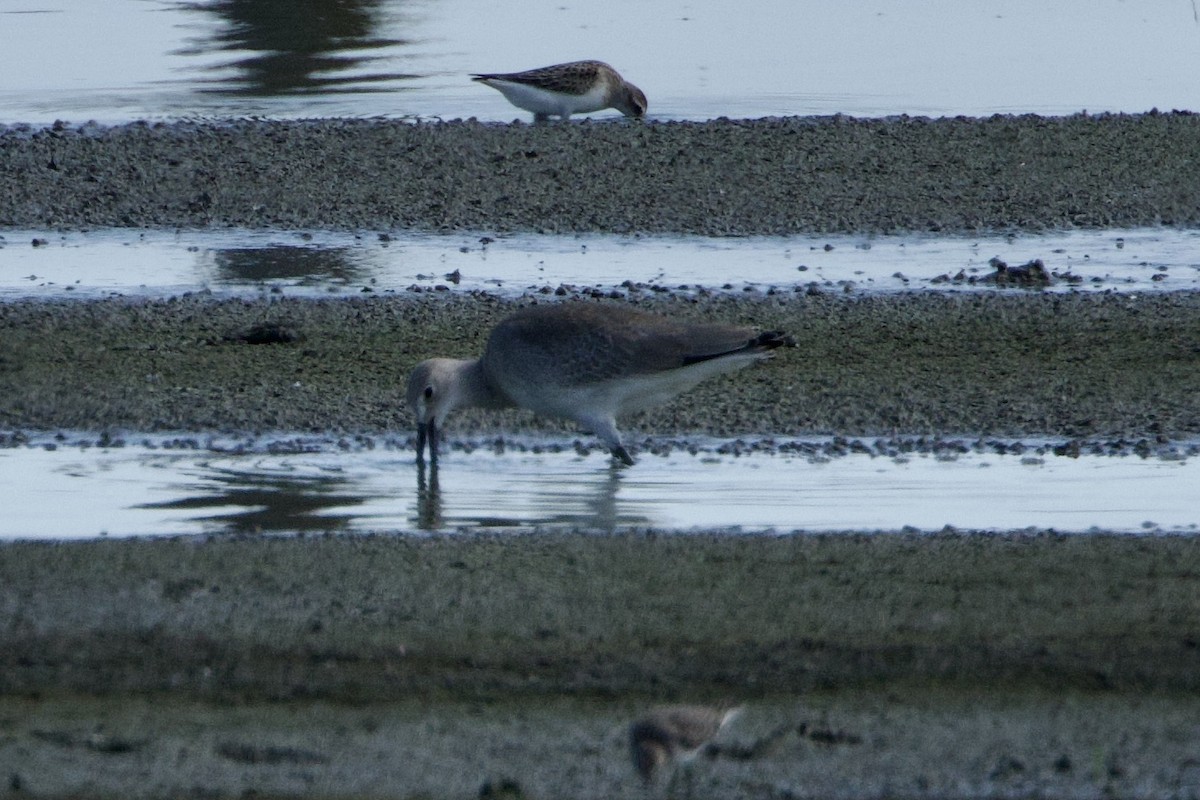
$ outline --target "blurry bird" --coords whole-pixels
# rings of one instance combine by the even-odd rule
[[[631,725],[629,738],[632,760],[635,768],[647,784],[651,783],[664,767],[672,767],[672,773],[667,790],[669,795],[674,785],[679,767],[688,775],[687,795],[691,793],[689,763],[712,742],[722,728],[740,713],[741,708],[718,708],[703,706],[683,705],[654,709],[645,717]]]

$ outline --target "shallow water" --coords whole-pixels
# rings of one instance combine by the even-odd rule
[[[31,446],[0,450],[0,480],[8,497],[0,528],[0,539],[219,533],[421,531],[450,531],[521,527],[612,530],[632,528],[684,531],[702,528],[779,532],[941,530],[947,527],[1000,531],[1036,527],[1065,532],[1200,533],[1200,463],[1193,446],[1155,455],[1057,455],[1048,444],[960,445],[904,453],[892,444],[867,442],[848,448],[825,441],[781,441],[739,454],[736,442],[709,442],[665,448],[660,456],[645,451],[632,469],[614,468],[605,453],[567,441],[538,440],[456,449],[444,454],[437,470],[418,466],[405,444],[291,439],[264,444],[213,438],[203,442],[149,437],[134,445],[108,447],[40,441]]]
[[[830,3],[817,0],[764,0],[749,6],[717,0],[611,0],[603,4],[551,2],[504,3],[481,0],[313,0],[293,14],[290,5],[252,0],[118,0],[92,4],[60,0],[10,0],[0,7],[0,122],[31,122],[265,116],[281,117],[372,116],[508,120],[529,115],[510,106],[498,93],[469,81],[472,71],[510,71],[581,58],[605,58],[647,92],[653,119],[697,119],[845,113],[858,116],[1128,111],[1200,109],[1200,25],[1194,0],[1060,0],[1051,4],[1026,0]]]
[[[513,294],[567,285],[612,288],[627,282],[672,289],[682,286],[722,289],[815,287],[843,291],[989,289],[990,259],[999,258],[1013,268],[1039,258],[1056,279],[1049,289],[1063,291],[1130,291],[1200,289],[1200,230],[1137,229],[998,236],[859,236],[710,238],[679,236],[564,236],[396,233],[386,235],[320,232],[224,231],[105,231],[49,234],[23,230],[0,231],[0,299],[104,296],[114,294],[157,297],[207,289],[219,294],[255,294],[263,290],[303,295],[397,291],[411,287],[473,289]]]

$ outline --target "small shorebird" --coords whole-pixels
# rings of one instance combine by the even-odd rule
[[[599,437],[619,460],[630,466],[634,461],[622,443],[615,417],[659,404],[709,378],[769,357],[775,348],[794,345],[792,338],[778,331],[758,333],[749,328],[721,323],[690,322],[659,316],[621,306],[581,301],[527,307],[500,322],[491,333],[483,355],[477,359],[433,358],[419,363],[410,374],[405,397],[418,422],[417,459],[423,462],[426,443],[436,464],[437,434],[448,414],[459,407],[505,408],[520,407],[539,413],[573,420]]]
[[[613,107],[628,117],[641,118],[647,111],[647,100],[642,91],[624,79],[608,64],[593,59],[560,64],[516,73],[490,74],[473,74],[472,79],[497,89],[515,106],[533,112],[535,122],[545,121],[552,115],[567,119],[572,113],[586,113]]]
[[[689,764],[717,735],[721,729],[740,713],[741,708],[719,708],[685,705],[659,708],[651,711],[647,716],[631,725],[629,741],[633,765],[647,784],[653,781],[661,768],[679,765],[686,770]],[[668,792],[676,777],[674,770],[668,788]]]

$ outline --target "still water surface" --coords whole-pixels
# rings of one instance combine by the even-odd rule
[[[578,452],[569,441],[448,452],[436,473],[416,466],[413,451],[400,445],[365,448],[315,440],[278,452],[231,442],[180,447],[162,439],[123,447],[36,446],[0,450],[0,484],[6,487],[6,509],[0,520],[0,539],[220,533],[469,531],[495,528],[688,530],[700,528],[782,532],[940,530],[946,527],[1000,531],[1036,527],[1066,532],[1200,533],[1200,458],[1054,454],[1051,448],[1033,446],[1020,453],[979,451],[882,455],[859,451],[828,457],[819,442],[788,450],[731,455],[712,442],[694,454],[677,449],[666,455],[642,454],[634,468],[614,468],[608,456],[595,450]]]
[[[1200,27],[1195,0],[991,0],[985,3],[944,0],[837,2],[830,0],[761,0],[748,4],[714,0],[523,0],[71,0],[4,0],[0,5],[0,123],[244,116],[313,117],[528,118],[490,89],[470,83],[469,73],[511,71],[587,57],[608,60],[648,94],[652,119],[684,119],[847,113],[855,116],[1089,112],[1200,109]]]
[[[985,279],[995,271],[988,262],[997,257],[1014,268],[1038,258],[1055,278],[1050,291],[1171,291],[1200,289],[1200,230],[1138,229],[993,236],[859,236],[710,238],[675,236],[564,236],[397,233],[387,235],[258,231],[111,231],[64,233],[0,230],[0,299],[86,297],[116,294],[156,297],[203,289],[218,294],[251,295],[262,292],[320,296],[424,289],[475,290],[512,294],[561,286],[613,288],[629,282],[658,288],[699,287],[726,291],[818,289],[836,291],[972,290],[995,289]]]

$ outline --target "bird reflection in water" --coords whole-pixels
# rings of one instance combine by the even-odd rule
[[[454,486],[459,503],[450,505],[439,481],[439,459],[416,460],[417,481],[416,514],[409,519],[417,529],[425,531],[443,530],[447,527],[464,528],[508,528],[525,526],[579,528],[611,533],[624,526],[650,525],[650,517],[631,513],[618,498],[622,481],[628,478],[619,462],[608,462],[602,469],[582,475],[570,474],[557,478],[553,464],[545,470],[531,469],[529,464],[503,471],[515,482],[511,487],[497,487],[491,479],[473,484],[480,490],[477,495],[470,492],[471,482]],[[497,493],[512,499],[515,493],[522,494],[512,504],[502,503],[500,508],[488,499]],[[511,509],[507,515],[503,513],[505,507]],[[462,476],[462,469],[452,475]]]
[[[138,504],[135,508],[196,512],[191,519],[212,531],[232,534],[286,532],[348,531],[356,517],[346,509],[364,505],[370,498],[363,493],[349,491],[351,484],[341,475],[308,475],[286,468],[271,470],[260,468],[232,469],[204,465],[190,495],[166,501]]]
[[[399,49],[410,43],[407,39],[383,36],[378,31],[395,27],[395,12],[382,0],[216,0],[212,2],[183,2],[181,7],[223,22],[212,35],[196,37],[179,55],[205,55],[215,52],[237,53],[234,60],[216,66],[217,73],[230,73],[207,82],[203,91],[259,97],[272,97],[294,94],[323,94],[396,90],[396,81],[418,77],[407,73],[378,71],[367,65],[399,57]]]
[[[236,284],[284,281],[302,285],[367,283],[371,277],[370,272],[361,261],[361,256],[349,247],[320,247],[296,245],[272,245],[265,247],[231,247],[215,248],[209,257],[219,282]]]
[[[425,461],[421,460],[417,464],[418,475],[417,498],[417,516],[415,523],[419,530],[432,531],[441,529],[443,522],[442,512],[443,506],[438,479],[438,469],[436,460],[431,461],[427,468]]]

